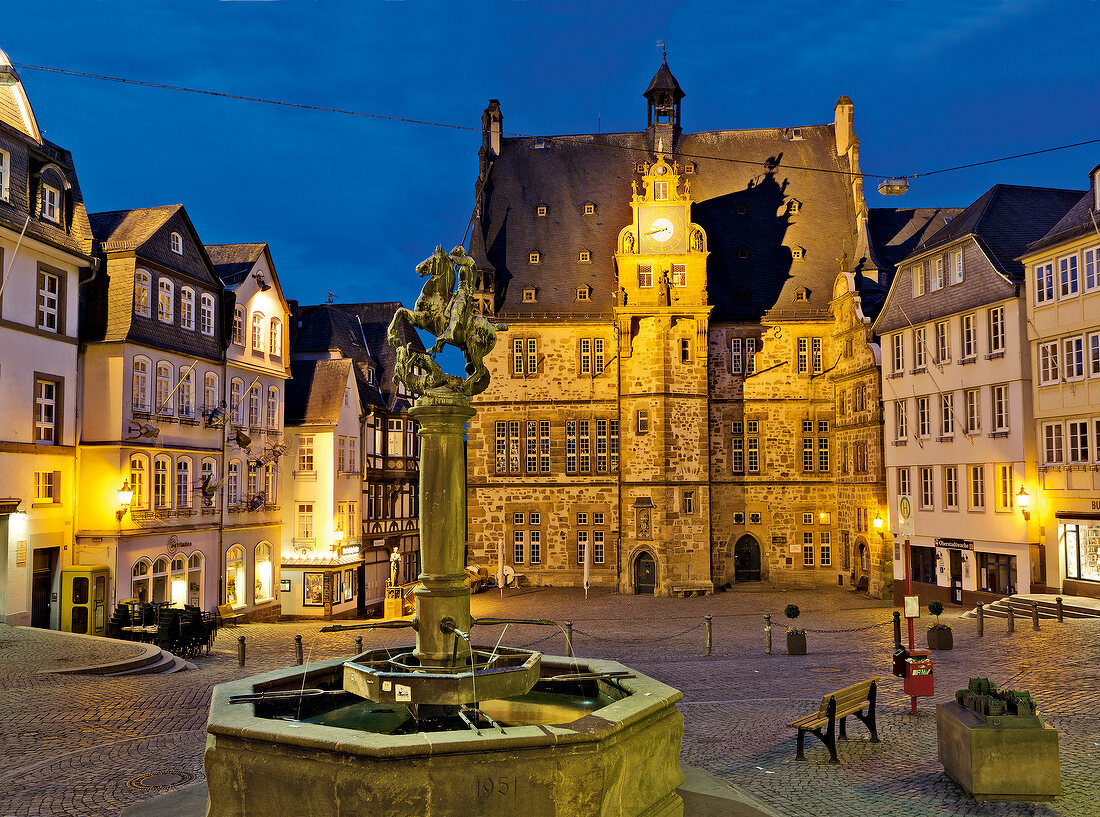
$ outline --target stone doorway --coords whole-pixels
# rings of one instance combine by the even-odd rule
[[[633,571],[635,594],[654,595],[656,584],[656,565],[653,556],[647,552],[642,552],[635,558]]]
[[[761,581],[761,558],[760,547],[756,539],[748,534],[744,534],[736,543],[734,547],[734,579],[736,583]]]

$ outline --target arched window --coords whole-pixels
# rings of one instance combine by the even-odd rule
[[[273,317],[270,321],[269,328],[269,352],[270,356],[277,357],[281,356],[282,350],[282,336],[281,321],[277,318]]]
[[[177,390],[178,406],[178,413],[180,418],[195,418],[195,406],[194,369],[190,367],[181,367],[179,375],[179,386]]]
[[[204,293],[201,297],[200,316],[200,330],[203,335],[210,336],[214,335],[214,297],[208,293]]]
[[[180,293],[181,315],[181,319],[180,323],[183,328],[194,331],[195,327],[195,293],[193,289],[189,287],[182,287]]]
[[[264,494],[266,504],[273,505],[277,503],[277,475],[278,471],[274,463],[269,462],[264,465]]]
[[[226,553],[225,572],[226,602],[236,607],[244,606],[246,602],[245,593],[245,568],[244,549],[241,545],[237,544],[229,548]]]
[[[200,490],[202,491],[202,503],[205,508],[215,508],[217,495],[216,468],[216,461],[212,458],[208,457],[201,460]]]
[[[155,396],[156,410],[157,414],[173,415],[172,401],[172,366],[168,362],[162,361],[157,363]]]
[[[172,281],[166,278],[162,277],[158,281],[158,318],[161,322],[168,323],[172,323],[174,319],[174,285]]]
[[[244,329],[245,317],[245,311],[244,306],[235,306],[232,335],[232,342],[240,347],[244,347],[245,343]]]
[[[176,466],[176,483],[175,487],[176,507],[181,510],[191,508],[192,487],[191,483],[192,461],[190,457],[182,456],[177,459]]]
[[[132,569],[131,588],[131,597],[140,602],[147,602],[151,600],[151,564],[148,559],[143,558],[135,562]]]
[[[177,232],[172,232],[170,236],[170,244],[172,252],[179,255],[183,255],[182,236]]]
[[[134,357],[133,362],[132,387],[132,409],[139,411],[149,411],[149,376],[151,361],[144,357]]]
[[[168,593],[169,561],[166,556],[160,556],[153,562],[152,569],[152,599],[153,603],[169,601]]]
[[[183,555],[177,555],[172,558],[170,572],[170,602],[181,609],[187,602],[187,562]]]
[[[230,461],[227,473],[227,486],[226,491],[228,506],[239,506],[241,503],[241,460],[234,459]]]
[[[259,428],[261,424],[260,401],[260,389],[259,384],[253,384],[249,391],[248,400],[249,407],[248,411],[249,423],[250,428]]]
[[[201,607],[201,596],[203,573],[203,556],[201,552],[195,552],[188,557],[187,566],[187,575],[188,603],[196,607]]]
[[[247,468],[247,491],[246,502],[250,505],[256,498],[260,492],[259,483],[261,474],[258,467],[254,468]]]
[[[148,485],[147,481],[148,465],[148,460],[146,456],[141,454],[132,454],[130,458],[130,470],[129,483],[133,493],[131,504],[131,509],[148,509]]]
[[[135,273],[134,294],[134,312],[139,315],[146,317],[151,316],[150,307],[151,299],[150,295],[151,285],[151,278],[148,272],[139,268]]]
[[[204,411],[212,411],[218,406],[219,398],[219,379],[218,374],[211,372],[207,372],[204,379]]]
[[[154,510],[163,510],[171,507],[171,493],[169,485],[169,475],[171,460],[168,455],[159,455],[154,458],[153,473],[153,504]]]
[[[266,542],[261,542],[255,548],[255,601],[268,600],[273,598],[273,573],[272,546]]]
[[[231,420],[232,424],[240,426],[244,423],[243,416],[242,393],[244,384],[242,378],[232,378],[231,383],[230,394]]]
[[[264,315],[260,312],[254,312],[251,319],[252,331],[252,350],[258,352],[263,352],[264,348],[263,343],[264,339],[263,330]]]
[[[270,386],[268,390],[267,401],[267,427],[270,429],[277,429],[279,425],[279,391],[277,386]]]

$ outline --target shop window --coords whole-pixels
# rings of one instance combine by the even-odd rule
[[[151,563],[146,559],[139,559],[134,565],[132,569],[131,588],[131,597],[140,602],[147,602],[151,600]]]
[[[977,553],[978,567],[978,589],[982,591],[1002,595],[1013,595],[1016,591],[1017,578],[1016,571],[1016,557],[1011,555],[990,553]]]
[[[155,603],[165,602],[169,601],[169,561],[167,557],[161,556],[156,559],[152,566],[152,601]]]
[[[257,602],[272,598],[273,578],[272,548],[269,543],[261,542],[255,548],[255,598]]]
[[[245,567],[244,550],[241,545],[234,545],[226,552],[225,573],[226,602],[236,607],[240,607],[246,605],[245,592]]]
[[[188,603],[193,606],[197,607],[201,607],[201,593],[203,573],[203,555],[198,552],[192,554],[188,557],[187,564],[187,585]]]
[[[181,554],[172,558],[170,576],[170,600],[174,606],[181,608],[187,603],[187,561]]]
[[[918,546],[912,546],[910,550],[911,558],[911,575],[913,581],[931,584],[936,584],[935,567],[935,548]]]

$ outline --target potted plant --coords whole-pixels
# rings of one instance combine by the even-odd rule
[[[786,635],[787,639],[787,651],[788,655],[805,655],[807,650],[806,645],[806,637],[805,630],[801,628],[797,628],[792,625],[787,627]],[[793,622],[800,614],[800,610],[798,606],[792,603],[785,606],[784,611],[784,615]]]
[[[953,646],[953,634],[950,626],[939,621],[944,608],[942,603],[936,599],[927,604],[929,612],[936,617],[936,623],[927,627],[927,643],[930,650],[950,650]]]

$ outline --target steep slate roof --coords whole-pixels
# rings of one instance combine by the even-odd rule
[[[344,392],[353,363],[346,359],[323,359],[307,361],[292,361],[291,366],[291,378],[286,384],[285,424],[293,426],[334,425],[338,422],[343,404]]]
[[[128,210],[111,211],[92,214],[90,218],[93,229],[101,249],[107,252],[135,250],[143,244],[163,226],[171,216],[183,208],[181,204],[175,204]]]
[[[393,378],[395,354],[386,337],[389,324],[401,304],[396,302],[383,303],[327,304],[300,307],[295,319],[298,324],[291,353],[308,353],[319,354],[337,351],[344,357],[354,362],[356,379],[363,407],[374,406],[389,410],[393,409],[399,400]],[[404,323],[399,333],[403,343],[411,343],[415,350],[423,351],[424,347],[416,330]],[[367,371],[372,365],[375,369],[376,384],[367,383]]]
[[[788,129],[727,130],[679,135],[671,159],[696,162],[696,172],[683,178],[691,182],[692,220],[705,229],[708,241],[708,292],[714,307],[712,321],[758,320],[767,313],[770,317],[824,316],[834,280],[844,258],[854,260],[856,227],[846,157],[837,157],[833,124],[801,127],[802,140],[788,139]],[[483,189],[483,203],[470,252],[480,267],[496,271],[497,303],[501,317],[551,315],[608,319],[611,314],[616,282],[613,256],[619,231],[631,222],[631,181],[640,179],[635,163],[650,159],[645,132],[545,137],[541,149],[532,138],[503,138]],[[537,303],[522,302],[522,290],[530,286],[538,290]],[[591,287],[590,301],[576,302],[575,293],[582,284]],[[795,304],[794,291],[801,286],[810,290],[810,300]],[[793,263],[789,247],[804,246],[806,259]],[[787,214],[786,205],[792,197],[803,203],[799,214]],[[585,248],[591,252],[591,264],[578,264],[578,253]],[[595,216],[582,215],[585,201],[596,204]],[[541,264],[527,263],[532,250],[541,252]],[[547,217],[535,216],[539,204],[548,205]],[[741,247],[750,250],[748,259],[738,258]],[[737,215],[738,204],[747,205],[747,214]],[[766,171],[762,163],[771,160],[775,169]]]
[[[667,63],[667,59],[663,58],[662,63],[656,74],[655,74],[643,96],[648,97],[653,91],[670,91],[674,93],[677,101],[687,95],[682,90],[678,82],[671,72]]]
[[[945,226],[921,242],[915,249],[916,255],[929,252],[969,235],[973,236],[986,253],[997,270],[1014,282],[1024,281],[1024,267],[1016,260],[1031,242],[1042,236],[1080,200],[1082,191],[997,184]]]
[[[263,243],[244,243],[238,244],[204,245],[216,272],[223,283],[227,288],[233,289],[245,278],[262,255],[267,245]]]
[[[1100,219],[1094,220],[1092,209],[1094,194],[1090,190],[1060,219],[1056,222],[1044,236],[1028,245],[1026,249],[1030,252],[1065,241],[1084,233],[1096,231]]]

